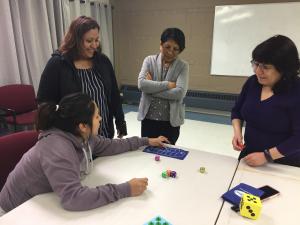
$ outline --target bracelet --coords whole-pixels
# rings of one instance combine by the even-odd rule
[[[264,151],[264,155],[267,161],[270,162],[274,162],[274,161],[269,151],[269,149],[265,149]]]

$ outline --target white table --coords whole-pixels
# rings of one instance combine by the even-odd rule
[[[223,200],[219,197],[227,190],[229,186],[238,162],[235,158],[200,151],[190,150],[188,155],[183,161],[166,157],[161,157],[161,162],[155,162],[153,154],[145,153],[140,150],[114,156],[98,158],[95,162],[95,166],[93,172],[83,182],[85,185],[94,186],[107,183],[120,183],[128,180],[134,177],[149,177],[149,183],[148,190],[142,195],[138,197],[126,198],[103,207],[92,210],[81,212],[72,212],[64,210],[60,205],[58,197],[54,193],[50,193],[36,196],[0,218],[0,225],[31,224],[56,225],[60,224],[85,225],[99,224],[104,225],[142,225],[159,214],[174,225],[207,225],[214,224],[223,204]],[[175,170],[179,176],[175,179],[171,178],[165,179],[161,177],[162,171],[167,169]],[[199,168],[202,166],[206,167],[207,173],[203,174],[199,173]]]
[[[218,220],[217,225],[245,225],[249,224],[266,225],[299,225],[300,223],[299,215],[300,211],[300,168],[276,164],[268,164],[267,166],[254,168],[246,165],[242,160],[236,173],[231,188],[242,182],[255,187],[260,187],[266,185],[271,186],[280,191],[280,195],[271,199],[265,201],[263,204],[261,215],[258,220],[253,220],[241,217],[239,213],[235,213],[230,208],[231,204],[225,202]]]

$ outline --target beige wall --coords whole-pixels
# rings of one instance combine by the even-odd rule
[[[210,75],[210,66],[212,43],[213,33],[214,11],[215,5],[243,4],[258,3],[283,2],[288,2],[290,1],[268,0],[200,0],[111,0],[114,7],[113,14],[114,39],[115,57],[115,68],[119,85],[129,84],[132,85],[137,85],[137,77],[141,67],[144,58],[148,55],[158,53],[161,33],[166,27],[177,27],[183,30],[186,36],[186,50],[179,56],[189,62],[190,66],[190,74],[189,89],[198,90],[232,93],[238,93],[246,78],[245,77],[215,76]]]

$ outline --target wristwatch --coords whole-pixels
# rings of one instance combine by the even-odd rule
[[[265,149],[264,151],[264,155],[267,161],[270,162],[274,162],[274,161],[269,151],[269,149]]]

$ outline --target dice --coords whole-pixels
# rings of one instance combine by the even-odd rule
[[[170,170],[165,171],[167,172],[168,177],[170,177],[172,171]]]
[[[176,173],[177,175],[176,171],[171,171],[170,173],[170,177],[175,178],[176,178]]]
[[[201,173],[205,173],[206,171],[205,167],[200,167],[199,172]]]
[[[160,155],[155,155],[155,161],[160,161]]]
[[[164,171],[163,171],[161,175],[163,178],[167,178],[171,177],[172,178],[176,178],[177,174],[176,171],[168,170]]]
[[[245,217],[252,219],[258,219],[260,215],[262,207],[262,204],[260,198],[256,196],[246,193],[244,193],[241,199],[240,206],[240,214]]]
[[[169,177],[168,176],[166,171],[163,171],[162,173],[162,177],[165,178]]]

